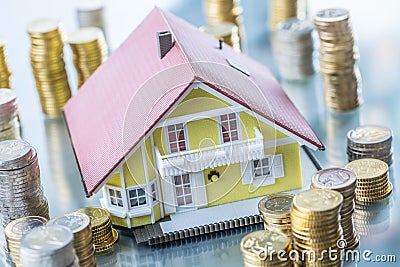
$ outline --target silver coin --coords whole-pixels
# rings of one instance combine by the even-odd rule
[[[312,180],[313,185],[319,188],[326,189],[344,189],[356,184],[356,176],[354,172],[345,169],[337,168],[329,168],[331,169],[326,169],[319,171],[313,175]]]
[[[0,169],[5,170],[9,169],[20,168],[24,166],[29,160],[32,156],[32,150],[31,145],[27,142],[23,140],[8,140],[0,142]]]
[[[338,22],[344,20],[349,19],[349,15],[350,17],[348,10],[337,8],[332,8],[328,9],[325,9],[318,11],[314,18],[316,22]]]
[[[366,126],[361,126],[356,128],[349,131],[347,136],[350,141],[354,143],[367,144],[373,144],[380,143],[392,138],[392,132],[389,128],[381,126],[371,125],[364,125]]]
[[[48,222],[48,224],[52,224],[61,225],[68,227],[73,233],[77,233],[90,226],[90,218],[86,215],[82,213],[74,212],[71,213],[68,213],[57,217],[52,219]]]

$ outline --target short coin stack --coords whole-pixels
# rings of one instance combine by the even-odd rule
[[[14,263],[17,267],[22,266],[20,260],[20,244],[22,236],[33,228],[38,227],[44,225],[48,220],[44,218],[39,216],[28,216],[12,221],[5,227],[4,231],[7,243],[7,248],[11,258]]]
[[[2,39],[0,39],[0,88],[10,88],[11,86],[11,71],[8,64],[7,59],[7,51],[5,46],[6,44],[4,40]]]
[[[286,20],[290,18],[297,17],[298,13],[298,1],[296,0],[272,0],[270,1],[269,12],[269,22],[270,28],[271,30],[275,30],[277,25],[281,22]]]
[[[305,262],[299,263],[308,266],[341,266],[341,260],[338,249],[342,249],[343,247],[338,246],[338,242],[342,237],[342,230],[340,224],[340,217],[339,213],[343,200],[343,196],[338,192],[327,189],[310,189],[299,193],[294,197],[291,212],[291,220],[293,239],[293,245],[300,255],[305,255],[309,252],[311,257],[307,257],[297,260],[305,260]],[[337,254],[331,253],[337,257],[335,261],[325,252],[330,249],[337,250]]]
[[[347,153],[349,162],[355,160],[363,158],[373,158],[381,160],[385,162],[390,166],[393,160],[392,137],[392,133],[391,129],[386,127],[373,125],[364,125],[350,130],[347,134]]]
[[[290,243],[290,239],[284,234],[280,232],[269,231],[259,230],[246,235],[242,239],[240,243],[240,247],[242,254],[244,262],[244,267],[265,266],[279,266],[283,267],[288,266],[288,267],[293,265],[289,258],[289,254],[291,247]],[[278,256],[277,252],[283,253],[281,254]]]
[[[93,245],[94,243],[96,253],[105,252],[111,249],[118,240],[119,236],[117,231],[112,227],[111,221],[111,217],[110,213],[106,210],[102,208],[94,207],[86,207],[81,209],[77,210],[77,212],[82,213],[88,215],[91,220],[91,224],[93,240]]]
[[[31,39],[32,45],[30,53],[32,69],[36,82],[36,86],[39,95],[43,113],[49,117],[56,117],[60,116],[64,105],[71,96],[71,93],[69,85],[63,57],[64,39],[63,27],[59,21],[55,19],[40,19],[29,24],[27,30]]]
[[[233,47],[234,50],[239,52],[240,50],[240,39],[239,35],[238,28],[235,24],[228,22],[224,22],[226,23],[219,23],[221,24],[203,26],[199,29],[213,36],[217,39],[221,39],[227,44]]]
[[[4,88],[0,88],[0,141],[8,140],[13,139],[20,139],[20,124],[18,118],[18,107],[16,98],[16,94],[12,90]]]
[[[353,220],[353,216],[355,204],[356,176],[353,172],[345,169],[335,168],[328,169],[322,170],[314,174],[312,178],[311,188],[330,189],[334,190],[342,194],[343,198],[343,204],[340,211],[340,221],[343,231],[343,237],[347,244],[345,249],[351,250],[355,249],[359,243],[359,237],[357,233],[354,228]]]
[[[282,78],[289,80],[301,80],[308,77],[314,73],[313,60],[313,42],[311,34],[313,30],[311,22],[304,20],[300,20],[296,18],[291,18],[278,24],[274,36],[274,54],[280,74],[281,74]]]
[[[291,234],[290,210],[294,195],[290,194],[282,193],[277,194],[272,194],[265,197],[260,200],[258,206],[259,211],[262,217],[264,222],[264,226],[265,230],[276,231],[280,231],[290,237]]]
[[[373,202],[385,199],[391,194],[393,187],[391,183],[388,178],[389,177],[388,170],[388,165],[384,162],[377,159],[366,158],[364,159],[359,159],[351,162],[346,165],[345,168],[352,171],[356,174],[357,178],[356,200],[362,202]]]
[[[23,140],[8,140],[0,142],[0,207],[3,226],[16,219],[27,216],[39,216],[49,219],[48,204],[44,196],[40,178],[40,172],[36,150],[27,142]]]
[[[357,66],[355,66],[357,58],[356,48],[354,46],[354,39],[351,26],[349,20],[350,15],[348,11],[343,9],[326,9],[318,12],[314,18],[314,23],[319,35],[320,43],[320,70],[324,83],[324,89],[325,103],[330,110],[338,112],[343,112],[352,110],[358,107],[362,103],[361,94],[360,76]]]
[[[206,25],[217,25],[225,22],[229,22],[234,24],[238,27],[239,31],[239,37],[243,38],[243,18],[242,13],[243,15],[243,9],[240,4],[240,0],[204,0],[203,5],[203,11],[206,17]]]
[[[50,220],[47,224],[50,225],[60,225],[64,226],[68,228],[73,232],[74,238],[73,245],[76,253],[79,259],[79,266],[92,267],[96,266],[96,260],[94,254],[95,253],[93,244],[91,226],[90,219],[86,214],[76,212],[68,213],[67,214],[61,215]]]
[[[37,227],[31,230],[22,237],[20,248],[20,254],[22,265],[32,267],[54,266],[63,267],[79,267],[79,262],[73,247],[73,235],[70,229],[64,226],[58,225],[46,225]]]
[[[89,27],[95,27],[100,28],[103,32],[105,34],[104,11],[104,4],[102,1],[98,0],[80,0],[76,9],[78,22],[80,28]]]
[[[83,84],[102,63],[107,57],[108,47],[104,37],[103,32],[99,28],[91,27],[85,27],[87,28],[82,28],[73,33],[69,36],[68,41],[73,53],[73,61],[77,72],[78,80],[78,89]]]

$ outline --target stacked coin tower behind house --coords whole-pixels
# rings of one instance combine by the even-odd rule
[[[65,38],[62,24],[57,19],[40,19],[29,24],[27,29],[32,44],[30,53],[32,69],[36,82],[36,87],[38,92],[43,113],[47,116],[53,118],[61,115],[63,106],[71,97],[71,93],[69,85],[63,57],[64,42]]]
[[[270,0],[269,3],[270,3],[269,8],[269,22],[270,28],[271,30],[275,30],[277,25],[281,22],[286,20],[290,18],[297,17],[298,15],[298,0]]]
[[[41,185],[40,172],[36,150],[27,142],[22,140],[8,140],[0,142],[0,199],[2,223],[4,227],[13,220],[27,216],[39,216],[49,219],[48,204],[44,196],[43,190]]]
[[[324,84],[324,90],[325,102],[329,110],[340,112],[351,111],[358,107],[362,102],[361,93],[361,79],[358,68],[356,64],[358,57],[357,49],[354,44],[353,32],[349,21],[350,17],[349,12],[343,9],[326,9],[318,12],[314,18],[315,29],[317,29],[320,41],[320,70]]]
[[[7,59],[7,55],[6,44],[5,40],[4,40],[0,38],[0,88],[11,88],[11,71],[8,64]]]
[[[0,91],[0,141],[8,140],[13,139],[20,139],[20,124],[18,118],[18,107],[17,102],[16,95],[13,90],[2,88]]]

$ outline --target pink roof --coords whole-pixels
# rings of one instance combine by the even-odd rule
[[[323,145],[266,67],[244,55],[233,51],[229,46],[224,45],[222,50],[217,49],[218,43],[213,37],[199,32],[195,27],[165,11],[155,8],[119,48],[107,59],[81,88],[77,94],[68,101],[64,108],[64,114],[87,196],[92,195],[124,158],[143,138],[185,92],[194,80],[200,80],[220,93],[248,108],[305,141],[310,145],[324,150]],[[173,33],[175,44],[163,59],[159,58],[155,32],[169,30]],[[227,59],[246,68],[250,74],[248,77],[228,64]]]

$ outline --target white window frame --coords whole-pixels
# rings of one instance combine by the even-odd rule
[[[240,118],[239,113],[235,112],[229,112],[230,113],[226,113],[218,115],[218,120],[219,126],[218,124],[220,139],[220,143],[223,144],[237,141],[241,140],[241,131]],[[232,141],[231,139],[229,142],[224,142],[222,127],[222,121],[221,116],[226,115],[232,114],[233,113],[235,116],[235,118],[237,130],[237,140]],[[228,131],[230,134],[230,124],[229,127],[229,131]],[[230,121],[229,117],[228,119],[228,123]],[[238,119],[239,117],[239,121]]]
[[[270,154],[259,159],[253,160],[251,161],[252,175],[254,180],[265,179],[272,178],[270,177],[274,178],[273,167],[272,157]],[[255,167],[254,165],[256,161],[260,162],[261,164],[263,161],[264,160],[268,160],[269,164],[268,166],[269,170],[269,174],[264,174],[263,168],[267,168],[264,166],[259,166]],[[261,176],[256,176],[256,169],[261,169],[261,170],[263,173]]]
[[[144,208],[146,207],[147,209],[150,205],[149,204],[149,200],[146,188],[146,186],[142,185],[144,186],[133,186],[126,189],[127,197],[128,207],[130,211],[139,209]],[[140,189],[144,191],[144,195],[143,195],[146,200],[146,204],[135,206],[132,207],[130,201],[132,199],[129,194],[129,191],[135,190],[139,190]],[[139,202],[139,198],[142,198],[142,196],[139,196],[138,193],[136,197]]]
[[[172,176],[172,180],[174,191],[175,199],[177,208],[190,208],[195,207],[195,203],[193,185],[192,178],[189,173],[182,173],[184,174],[174,175]],[[180,206],[178,203],[178,196],[176,191],[175,176],[180,176],[182,177],[184,175],[188,175],[190,188],[190,194],[192,201],[193,202],[188,205],[186,205]],[[184,197],[189,196],[187,193],[186,195],[183,191],[183,195],[179,195]],[[183,188],[185,187],[181,186],[183,190]],[[182,181],[183,183],[183,180]],[[186,203],[186,200],[185,201]]]
[[[125,209],[124,204],[123,197],[123,189],[119,187],[107,185],[105,186],[107,197],[107,204],[111,209],[115,209],[120,210]],[[115,196],[111,196],[109,190],[117,191],[121,194],[121,198]],[[122,206],[112,204],[111,200],[112,198],[116,199],[118,202],[118,199],[120,199],[122,203]]]
[[[149,198],[151,198],[152,202],[152,206],[153,206],[157,205],[160,201],[159,195],[160,197],[159,190],[158,181],[156,178],[149,183]],[[154,185],[155,189],[154,192],[152,189],[152,185]],[[154,200],[153,192],[155,193],[155,198]]]
[[[185,151],[189,151],[190,149],[188,137],[187,127],[187,123],[185,122],[179,122],[179,123],[168,125],[164,127],[164,131],[166,143],[168,154],[185,152]],[[171,126],[175,126],[175,129],[177,124],[181,124],[183,125],[184,137],[185,142],[186,150],[184,151],[172,152],[171,149],[170,144],[168,127]]]
[[[272,165],[269,176],[257,177],[254,176],[254,160],[251,160],[245,163],[240,163],[242,175],[242,184],[252,184],[256,188],[263,186],[267,186],[275,183],[276,179],[284,177],[284,173],[283,154],[277,154],[275,155],[265,155],[260,159],[266,158],[270,158],[271,165]]]

